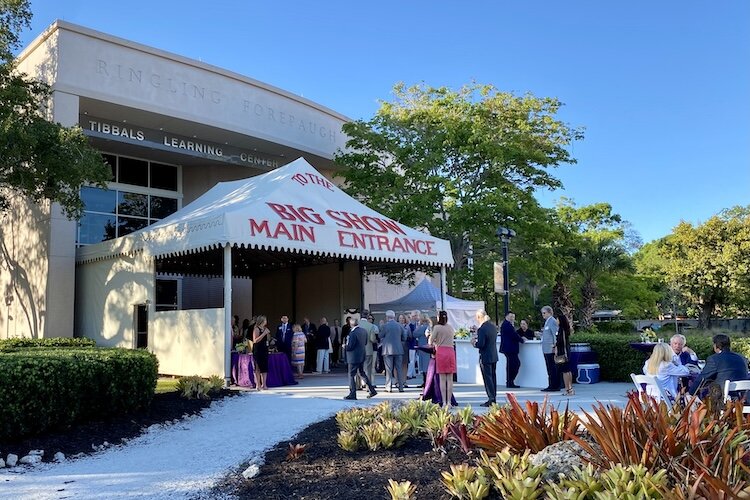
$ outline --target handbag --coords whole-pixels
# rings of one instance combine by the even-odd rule
[[[568,356],[566,352],[565,351],[565,346],[563,346],[563,354],[556,354],[553,359],[555,364],[564,364],[568,362]]]

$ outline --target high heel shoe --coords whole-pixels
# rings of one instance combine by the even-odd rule
[[[565,390],[564,395],[569,396],[575,396],[575,390],[572,388]]]

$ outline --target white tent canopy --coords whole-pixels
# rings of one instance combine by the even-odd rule
[[[227,384],[230,377],[232,278],[284,267],[305,266],[349,260],[369,263],[367,267],[440,267],[442,276],[453,261],[449,242],[408,227],[381,215],[346,194],[300,157],[291,163],[268,173],[247,179],[220,183],[174,214],[150,226],[122,237],[78,249],[76,255],[76,327],[81,334],[91,336],[104,345],[125,347],[133,344],[134,329],[125,326],[133,317],[133,307],[141,304],[148,307],[148,322],[160,344],[148,346],[159,356],[161,366],[175,374],[188,370],[209,374],[217,372],[222,364]],[[155,311],[155,277],[157,273],[214,276],[224,276],[223,308],[201,310]],[[170,335],[159,335],[159,331],[174,332]]]
[[[484,309],[485,305],[483,301],[465,300],[446,295],[444,307],[441,301],[441,291],[426,277],[418,286],[402,297],[390,302],[370,304],[370,311],[374,313],[382,313],[388,310],[406,312],[417,310],[433,314],[442,308],[448,313],[448,322],[456,328],[468,326],[476,324],[475,313],[478,309]]]
[[[143,251],[152,256],[166,256],[193,253],[228,245],[270,251],[282,251],[348,259],[434,266],[453,266],[453,259],[449,242],[410,228],[383,216],[349,196],[315,170],[303,157],[264,175],[236,181],[219,183],[203,195],[174,214],[146,228],[120,238],[81,248],[77,251],[77,262],[85,262]]]

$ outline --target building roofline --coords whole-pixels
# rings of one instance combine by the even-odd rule
[[[285,98],[293,100],[322,112],[342,121],[351,123],[352,119],[327,107],[303,97],[284,90],[280,88],[220,67],[199,61],[167,51],[142,44],[69,22],[57,19],[19,53],[16,60],[21,62],[56,32],[60,30],[65,30],[125,47],[194,67],[201,70],[207,71],[248,84],[279,95]]]

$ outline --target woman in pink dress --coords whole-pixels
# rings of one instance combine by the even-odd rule
[[[447,322],[447,313],[444,311],[439,311],[438,324],[433,327],[429,343],[435,347],[436,351],[435,357],[436,365],[436,370],[439,376],[441,394],[442,394],[444,407],[450,408],[453,395],[453,376],[456,372],[456,359],[454,347],[454,342],[455,334],[454,330]]]

